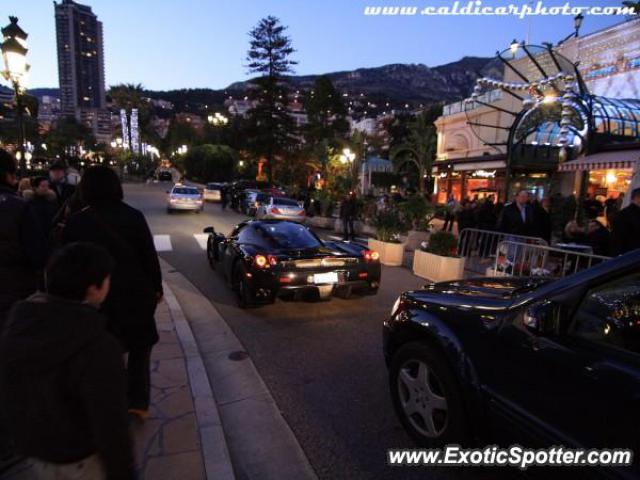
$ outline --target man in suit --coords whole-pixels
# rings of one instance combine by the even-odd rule
[[[516,196],[514,201],[504,207],[501,213],[498,223],[498,230],[510,235],[518,235],[529,236],[532,232],[532,227],[534,222],[533,213],[529,200],[529,193],[523,189]]]
[[[636,249],[640,248],[640,188],[636,188],[631,193],[631,203],[617,214],[613,221],[611,237],[611,252],[613,256],[620,255]]]

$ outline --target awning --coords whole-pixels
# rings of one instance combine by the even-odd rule
[[[558,168],[558,172],[588,171],[610,169],[634,169],[640,158],[640,150],[624,150],[622,151],[603,152],[588,156],[581,157],[577,159],[560,164]]]
[[[452,162],[440,162],[440,165],[435,165],[432,170],[433,173],[444,172],[448,171],[447,164],[451,163],[454,171],[464,171],[487,170],[503,169],[506,168],[506,161],[502,160],[495,160],[493,161],[487,161],[465,162],[456,163]]]

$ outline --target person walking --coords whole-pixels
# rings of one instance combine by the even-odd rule
[[[134,464],[126,410],[125,377],[120,344],[104,329],[105,319],[97,310],[109,291],[109,277],[114,262],[103,248],[88,244],[69,244],[53,255],[46,269],[46,292],[37,293],[14,306],[0,343],[0,382],[3,410],[18,452],[31,459],[33,476],[39,480],[105,479],[125,480],[134,478]]]
[[[636,188],[631,193],[631,203],[625,208],[619,211],[615,216],[612,223],[611,240],[610,250],[613,256],[621,255],[630,251],[640,248],[640,188]]]
[[[222,211],[225,211],[227,207],[228,203],[228,187],[225,185],[221,185],[220,188],[220,193],[221,207]]]
[[[37,177],[31,182],[33,190],[28,190],[23,193],[23,197],[30,202],[35,214],[38,218],[44,234],[48,236],[53,226],[54,219],[58,213],[56,195],[49,187],[48,179],[45,177]]]
[[[357,215],[357,200],[355,192],[351,192],[346,197],[342,205],[341,214],[343,220],[344,234],[344,240],[355,240],[355,229],[354,225]]]
[[[449,195],[448,200],[446,205],[444,223],[441,231],[452,231],[453,227],[453,224],[455,220],[455,215],[456,203],[453,195]]]
[[[62,208],[70,197],[74,194],[76,187],[68,183],[66,175],[66,165],[61,161],[56,161],[50,166],[49,173],[50,187],[56,195],[58,209]]]
[[[159,341],[154,316],[156,305],[162,300],[163,294],[161,272],[158,257],[150,230],[142,213],[123,202],[123,190],[116,172],[106,166],[95,166],[87,169],[79,186],[80,196],[86,207],[70,216],[62,232],[62,239],[64,244],[80,241],[92,242],[102,246],[114,257],[116,265],[111,280],[111,289],[102,309],[108,318],[107,327],[122,343],[128,354],[127,368],[129,412],[142,420],[147,419],[150,397],[150,357],[153,345]]]

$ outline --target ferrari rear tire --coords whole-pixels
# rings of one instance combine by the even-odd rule
[[[212,270],[216,270],[216,264],[215,266],[216,261],[214,257],[212,247],[213,247],[212,242],[208,242],[207,249],[207,258],[209,265]]]
[[[240,263],[237,263],[234,268],[234,285],[238,299],[238,306],[243,309],[250,308],[256,304],[255,297],[251,292],[251,288],[247,281],[244,271]]]

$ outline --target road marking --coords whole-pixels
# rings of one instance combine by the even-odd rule
[[[207,249],[207,245],[209,234],[206,234],[202,233],[200,234],[193,234],[194,237],[202,250],[206,250]]]
[[[157,252],[172,251],[173,249],[171,241],[170,235],[154,235],[154,241],[155,247]]]

